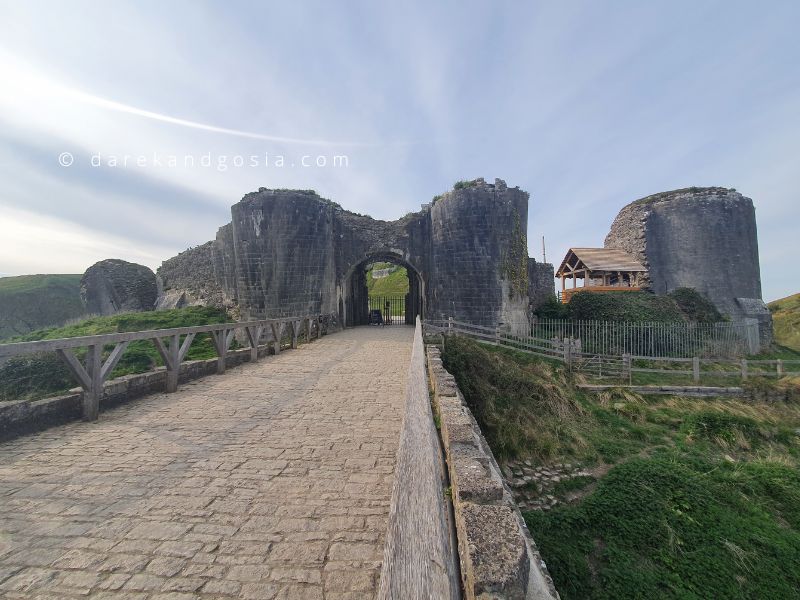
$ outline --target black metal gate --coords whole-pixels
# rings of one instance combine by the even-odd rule
[[[372,315],[378,316],[374,311],[379,311],[381,316],[381,320],[383,324],[405,324],[405,295],[387,295],[385,296],[369,296],[369,312],[371,316],[370,323],[376,320]]]

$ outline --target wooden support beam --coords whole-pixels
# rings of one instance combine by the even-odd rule
[[[70,349],[57,349],[56,352],[60,358],[61,358],[77,381],[84,390],[88,390],[91,386],[91,382],[88,374],[84,367]]]
[[[233,338],[233,329],[224,328],[213,332],[212,333],[212,339],[217,355],[217,374],[224,374],[226,369],[226,359],[229,346]]]
[[[281,349],[280,347],[281,343],[282,325],[279,321],[278,323],[270,323],[271,330],[273,335],[273,350],[275,355],[279,354]]]
[[[117,344],[108,357],[102,367],[101,375],[104,382],[107,378],[116,366],[129,343],[128,341],[124,341]]]
[[[186,335],[186,336],[182,345],[181,346],[179,356],[179,362],[182,362],[188,352],[190,346],[196,335],[195,333],[190,333]]]
[[[258,344],[263,330],[263,326],[254,326],[250,327],[246,327],[246,330],[251,350],[251,354],[250,358],[251,362],[256,362],[258,359]]]

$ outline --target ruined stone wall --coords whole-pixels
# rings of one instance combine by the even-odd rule
[[[166,261],[159,270],[162,286],[159,307],[168,307],[199,303],[239,308],[241,318],[255,319],[322,313],[341,325],[364,323],[366,287],[362,272],[367,263],[383,259],[407,267],[411,283],[407,311],[411,323],[417,312],[428,318],[455,318],[486,326],[527,330],[529,279],[526,233],[528,194],[497,179],[493,185],[478,179],[443,195],[435,204],[390,223],[349,212],[312,191],[259,189],[232,207],[232,222],[219,229],[215,240]]]
[[[191,248],[163,262],[157,271],[159,286],[159,294],[157,304],[158,309],[180,308],[185,306],[200,305],[217,306],[223,308],[231,308],[235,302],[235,297],[220,284],[215,269],[215,242],[211,241],[196,247]]]
[[[146,266],[117,259],[107,259],[94,264],[85,271],[80,282],[80,296],[89,314],[110,315],[121,312],[138,311],[149,311],[155,308],[158,292],[156,275]]]
[[[762,301],[755,211],[752,200],[733,190],[717,188],[691,188],[661,193],[638,200],[623,208],[615,220],[605,241],[605,247],[623,249],[637,257],[649,270],[644,285],[657,294],[664,294],[681,287],[694,288],[712,301],[720,311],[733,319],[756,318],[760,323],[762,343],[771,341],[771,321],[768,310]]]
[[[530,307],[532,311],[542,306],[549,299],[555,297],[554,276],[554,268],[552,264],[538,262],[531,257],[528,261],[528,277],[529,283],[528,292]]]

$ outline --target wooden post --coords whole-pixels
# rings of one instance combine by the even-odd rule
[[[699,357],[693,357],[692,361],[693,373],[693,379],[694,383],[699,383],[700,379],[700,364]]]
[[[776,365],[777,375],[779,378],[783,376],[783,371],[784,373],[783,366],[783,362],[780,358],[776,361]]]
[[[297,349],[298,345],[298,339],[299,329],[300,323],[294,320],[290,322],[291,332],[291,349]]]
[[[742,358],[741,363],[741,374],[742,380],[747,380],[748,376],[748,371],[747,360]]]
[[[312,320],[310,317],[306,319],[307,327],[307,337],[306,335],[307,342],[311,342],[312,328]]]
[[[167,349],[169,360],[164,362],[167,370],[166,379],[166,393],[176,392],[178,387],[178,381],[180,366],[180,336],[177,334],[170,337],[169,349]]]
[[[251,362],[255,362],[258,361],[258,346],[261,334],[263,329],[262,326],[254,326],[250,327],[245,327],[251,349],[250,358]]]
[[[217,374],[224,374],[226,369],[226,362],[227,352],[233,337],[234,330],[223,328],[223,329],[211,332],[214,345],[218,355],[217,360]]]
[[[95,344],[88,347],[86,362],[86,369],[90,382],[90,386],[88,390],[84,390],[83,399],[83,419],[86,421],[93,421],[97,420],[99,412],[99,404],[103,391],[102,364],[101,356],[102,350],[102,344]]]
[[[270,323],[271,330],[273,335],[273,350],[275,355],[279,354],[281,349],[280,346],[281,343],[282,325],[281,323]]]

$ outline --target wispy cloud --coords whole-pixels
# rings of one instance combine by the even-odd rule
[[[482,2],[382,6],[364,2],[343,6],[322,2],[244,6],[235,12],[210,2],[73,3],[63,6],[35,1],[0,3],[1,72],[0,118],[0,233],[25,228],[30,248],[23,253],[0,245],[0,271],[18,273],[63,269],[80,273],[92,258],[90,231],[106,241],[96,247],[151,263],[208,238],[227,220],[229,206],[258,186],[313,188],[354,211],[395,219],[464,177],[500,177],[531,192],[529,236],[531,254],[539,256],[541,234],[548,237],[548,258],[557,262],[568,246],[600,244],[612,219],[625,203],[647,194],[689,185],[732,185],[755,200],[759,220],[765,297],[771,298],[797,291],[780,266],[784,257],[800,253],[800,239],[791,231],[798,218],[800,112],[800,50],[794,26],[800,19],[800,4],[774,1],[768,8],[745,2],[609,3],[582,2],[492,6]],[[88,155],[208,154],[230,156],[348,154],[348,169],[307,169],[89,168]],[[78,157],[70,169],[58,167],[57,156],[66,150]],[[59,247],[58,258],[41,250]]]

